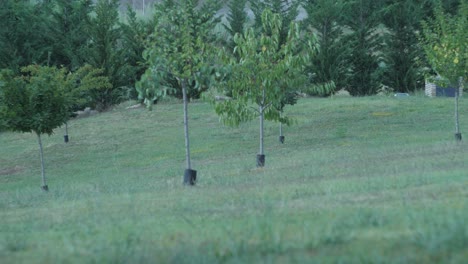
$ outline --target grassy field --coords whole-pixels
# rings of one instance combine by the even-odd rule
[[[297,105],[286,110],[297,120],[295,125],[285,128],[286,144],[278,143],[278,124],[266,123],[266,168],[255,168],[258,146],[258,122],[247,123],[238,128],[229,128],[221,125],[210,104],[199,102],[189,105],[193,166],[198,172],[198,184],[194,187],[183,187],[184,155],[182,105],[174,102],[158,105],[152,113],[144,109],[126,109],[131,101],[99,115],[70,121],[70,143],[64,145],[61,128],[53,136],[44,138],[46,170],[50,192],[41,192],[40,165],[36,138],[33,134],[0,133],[0,263],[465,263],[468,258],[468,148],[465,142],[457,144],[454,139],[453,99],[413,96],[402,99],[388,97],[301,99]],[[468,101],[461,98],[461,130],[468,139]]]

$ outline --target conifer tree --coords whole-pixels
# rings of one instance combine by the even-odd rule
[[[55,8],[53,9],[51,21],[49,25],[51,31],[53,35],[53,40],[51,54],[51,64],[59,66],[67,67],[70,71],[74,71],[85,64],[88,59],[87,46],[90,40],[90,36],[88,28],[91,26],[90,16],[93,9],[91,0],[55,0]]]
[[[427,0],[399,0],[395,1],[387,1],[383,14],[383,22],[389,32],[384,37],[385,45],[383,48],[383,57],[385,64],[385,73],[383,76],[383,83],[398,92],[412,92],[422,85],[423,81],[422,64],[423,51],[417,40],[416,32],[421,30],[420,22],[425,16],[426,12],[424,8],[427,4]]]
[[[378,65],[381,61],[381,52],[382,37],[377,28],[380,22],[381,10],[381,2],[372,0],[358,0],[350,2],[346,5],[345,24],[352,31],[346,36],[345,40],[350,46],[351,52],[347,58],[346,65],[349,69],[349,73],[347,81],[347,90],[354,96],[363,96],[376,94],[381,86],[381,70]]]
[[[145,48],[145,42],[153,29],[154,25],[152,21],[146,22],[137,18],[136,13],[130,6],[127,6],[126,20],[125,23],[119,23],[121,31],[121,39],[122,51],[121,58],[126,62],[122,67],[122,72],[126,73],[123,80],[126,85],[130,87],[135,87],[136,82],[141,78],[141,76],[145,71],[147,67],[146,66],[143,59],[143,52]],[[135,89],[131,89],[128,96],[133,99],[137,99],[137,94]]]
[[[335,1],[323,0],[303,0],[303,6],[307,13],[306,23],[309,30],[317,32],[318,41],[320,48],[315,56],[311,58],[310,65],[307,70],[311,76],[311,82],[315,84],[309,92],[310,94],[324,96],[330,95],[336,88],[340,89],[346,87],[346,81],[347,69],[345,61],[349,51],[348,45],[346,45],[343,35],[344,7],[344,1],[340,0]]]
[[[95,16],[92,17],[89,28],[90,34],[90,38],[87,52],[88,54],[86,61],[95,68],[100,68],[104,70],[104,74],[108,77],[112,84],[112,87],[101,91],[94,100],[99,109],[104,109],[120,101],[122,97],[122,89],[126,84],[124,80],[127,73],[123,71],[122,49],[119,45],[120,35],[120,28],[118,27],[119,17],[118,11],[119,5],[119,0],[98,0],[94,7]]]
[[[52,5],[49,1],[41,2],[26,1],[6,0],[0,1],[0,69],[8,68],[18,73],[20,72],[20,68],[32,64],[47,64],[51,50],[51,36],[48,24],[50,20],[49,14],[50,14]]]
[[[227,24],[222,24],[229,34],[229,38],[227,42],[232,49],[234,45],[233,38],[236,34],[244,34],[244,29],[248,20],[246,9],[245,11],[247,0],[230,0],[227,5],[228,9],[228,12],[226,16]]]

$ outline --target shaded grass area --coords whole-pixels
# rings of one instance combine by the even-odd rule
[[[52,137],[44,138],[46,170],[51,190],[48,194],[40,191],[40,168],[35,137],[29,134],[0,133],[0,263],[45,263],[54,262],[77,263],[301,263],[308,262],[331,263],[463,263],[468,257],[468,163],[466,143],[456,144],[453,135],[453,105],[451,99],[439,98],[432,99],[415,96],[403,99],[385,97],[304,99],[286,111],[296,118],[296,124],[285,129],[286,144],[278,143],[278,125],[269,123],[266,128],[266,168],[255,169],[255,156],[258,149],[258,124],[253,122],[234,128],[222,127],[209,105],[201,102],[189,106],[193,165],[198,172],[199,183],[193,188],[182,187],[184,152],[182,106],[176,103],[159,104],[153,112],[142,109],[124,109],[129,103],[97,116],[74,120],[69,125],[71,142],[65,145],[59,129]],[[461,99],[461,132],[468,131],[468,103]]]

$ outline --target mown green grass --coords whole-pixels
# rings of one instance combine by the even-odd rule
[[[295,117],[296,125],[285,128],[286,144],[278,143],[278,124],[268,123],[266,129],[266,168],[255,168],[255,157],[258,150],[258,122],[252,122],[237,128],[228,128],[221,125],[209,104],[198,102],[189,105],[193,166],[198,172],[198,184],[194,187],[183,187],[184,149],[181,103],[159,104],[152,113],[144,109],[125,109],[131,102],[99,115],[70,121],[70,143],[64,145],[61,128],[53,136],[44,138],[46,169],[50,190],[47,194],[40,190],[40,166],[36,138],[30,134],[0,133],[0,263],[339,263],[464,263],[468,257],[468,161],[466,143],[457,144],[454,139],[452,99],[413,97],[402,99],[389,97],[301,99],[297,105],[286,110]],[[461,130],[468,134],[468,101],[461,99]]]

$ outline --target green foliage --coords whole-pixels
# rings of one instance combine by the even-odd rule
[[[128,74],[123,66],[125,62],[122,56],[122,49],[119,45],[120,37],[120,28],[118,27],[119,17],[118,11],[119,5],[119,0],[98,0],[94,8],[95,15],[91,20],[91,24],[89,28],[90,32],[90,38],[89,42],[87,62],[94,67],[103,69],[105,74],[112,83],[112,88],[101,90],[96,99],[96,104],[99,109],[104,109],[112,105],[121,101],[124,97],[123,87],[128,83],[124,81],[129,79]]]
[[[53,39],[50,64],[68,68],[70,71],[74,71],[85,64],[86,61],[89,60],[88,47],[89,41],[91,36],[88,29],[91,25],[91,20],[90,15],[93,10],[92,1],[90,0],[56,0],[49,23],[49,30],[51,31]]]
[[[65,69],[58,69],[54,67],[43,67],[35,65],[31,65],[22,69],[23,76],[16,76],[11,70],[3,70],[1,73],[1,78],[3,84],[0,91],[0,120],[3,120],[7,129],[12,131],[25,132],[34,132],[38,135],[43,134],[52,134],[54,129],[65,123],[69,117],[69,102],[64,89],[67,85]]]
[[[291,0],[249,0],[251,9],[255,17],[255,22],[254,26],[259,33],[266,29],[263,26],[262,16],[263,12],[267,9],[271,10],[272,12],[280,15],[282,20],[279,39],[279,46],[283,45],[287,40],[290,22],[294,22],[298,15],[298,8],[301,1]],[[271,34],[271,32],[266,32],[267,34]]]
[[[104,70],[94,68],[90,65],[86,64],[78,69],[74,72],[67,75],[67,85],[64,87],[67,87],[66,95],[71,103],[70,106],[71,111],[81,110],[87,107],[97,108],[96,102],[103,91],[113,88],[107,76],[104,76]]]
[[[230,0],[228,4],[228,8],[229,10],[226,16],[227,24],[223,24],[223,26],[227,31],[230,35],[229,46],[234,47],[233,37],[237,34],[244,34],[244,29],[248,20],[246,9],[245,11],[247,0]]]
[[[289,123],[289,118],[279,116],[284,104],[284,96],[301,88],[305,81],[305,76],[303,72],[303,66],[310,54],[297,54],[300,47],[299,38],[299,26],[295,23],[291,23],[287,41],[280,46],[280,34],[282,27],[281,16],[267,9],[262,13],[263,33],[258,37],[252,27],[243,35],[237,34],[234,39],[236,46],[234,50],[236,56],[230,57],[231,72],[226,82],[226,87],[232,94],[232,100],[215,103],[215,110],[225,124],[232,125],[238,125],[242,122],[250,120],[264,113],[267,120]],[[310,49],[315,45],[314,39],[310,39]],[[259,106],[260,111],[250,106],[253,105]]]
[[[122,59],[125,61],[121,71],[126,73],[124,77],[123,83],[130,87],[134,87],[136,83],[141,77],[141,76],[145,71],[147,67],[144,62],[143,56],[143,52],[145,49],[145,42],[148,36],[150,35],[154,28],[154,24],[151,24],[152,21],[147,22],[137,18],[135,11],[128,5],[126,16],[126,23],[119,23],[121,31]],[[132,99],[137,99],[137,93],[135,89],[131,89],[128,97]]]
[[[372,95],[377,93],[381,86],[381,69],[378,67],[381,60],[381,45],[382,41],[381,34],[378,27],[380,22],[381,8],[379,1],[369,0],[357,0],[348,3],[346,8],[345,25],[352,31],[343,39],[349,46],[351,51],[347,59],[347,65],[349,72],[347,82],[347,89],[351,95],[356,96]]]
[[[0,3],[0,69],[8,68],[16,72],[20,72],[20,68],[32,64],[43,64],[47,63],[51,46],[51,36],[48,25],[48,15],[51,9],[50,5],[48,1],[44,2],[17,1],[15,0],[2,0]]]
[[[163,95],[174,91],[180,98],[182,94],[182,85],[187,85],[189,97],[198,97],[201,91],[207,90],[207,76],[212,75],[215,61],[210,43],[214,40],[213,29],[219,19],[215,14],[219,7],[216,1],[205,1],[199,6],[196,1],[177,1],[167,0],[155,5],[155,31],[151,36],[143,56],[148,66],[146,71],[137,87],[140,99],[147,98],[147,102],[154,101],[158,95]]]
[[[164,85],[164,81],[165,76],[163,73],[163,69],[161,68],[154,67],[151,71],[146,69],[145,74],[142,75],[140,80],[136,84],[136,90],[138,94],[138,100],[144,103],[149,110],[152,110],[152,107],[159,99],[175,92],[175,88],[171,88],[171,86]]]
[[[428,21],[422,21],[423,33],[421,41],[427,58],[432,68],[442,78],[441,80],[445,86],[450,85],[458,86],[459,77],[468,80],[468,47],[466,44],[468,40],[468,9],[468,1],[463,0],[460,5],[457,15],[452,16],[444,12],[441,5],[438,5],[435,10],[435,16],[434,20]]]
[[[383,76],[383,84],[398,92],[413,92],[419,87],[423,87],[423,76],[422,72],[423,60],[423,51],[417,40],[416,32],[421,29],[420,22],[425,16],[427,12],[424,8],[427,4],[427,0],[412,1],[408,0],[401,0],[397,1],[389,1],[384,9],[383,22],[389,32],[385,37],[385,45],[383,49],[384,54],[385,72]]]
[[[350,52],[349,47],[345,42],[343,35],[344,7],[344,2],[341,0],[337,1],[319,0],[302,1],[304,8],[307,12],[308,16],[306,22],[310,29],[316,31],[320,48],[315,56],[312,57],[307,70],[310,74],[310,79],[313,84],[310,88],[309,94],[326,96],[331,94],[337,89],[341,89],[347,86],[347,71],[346,58]]]

